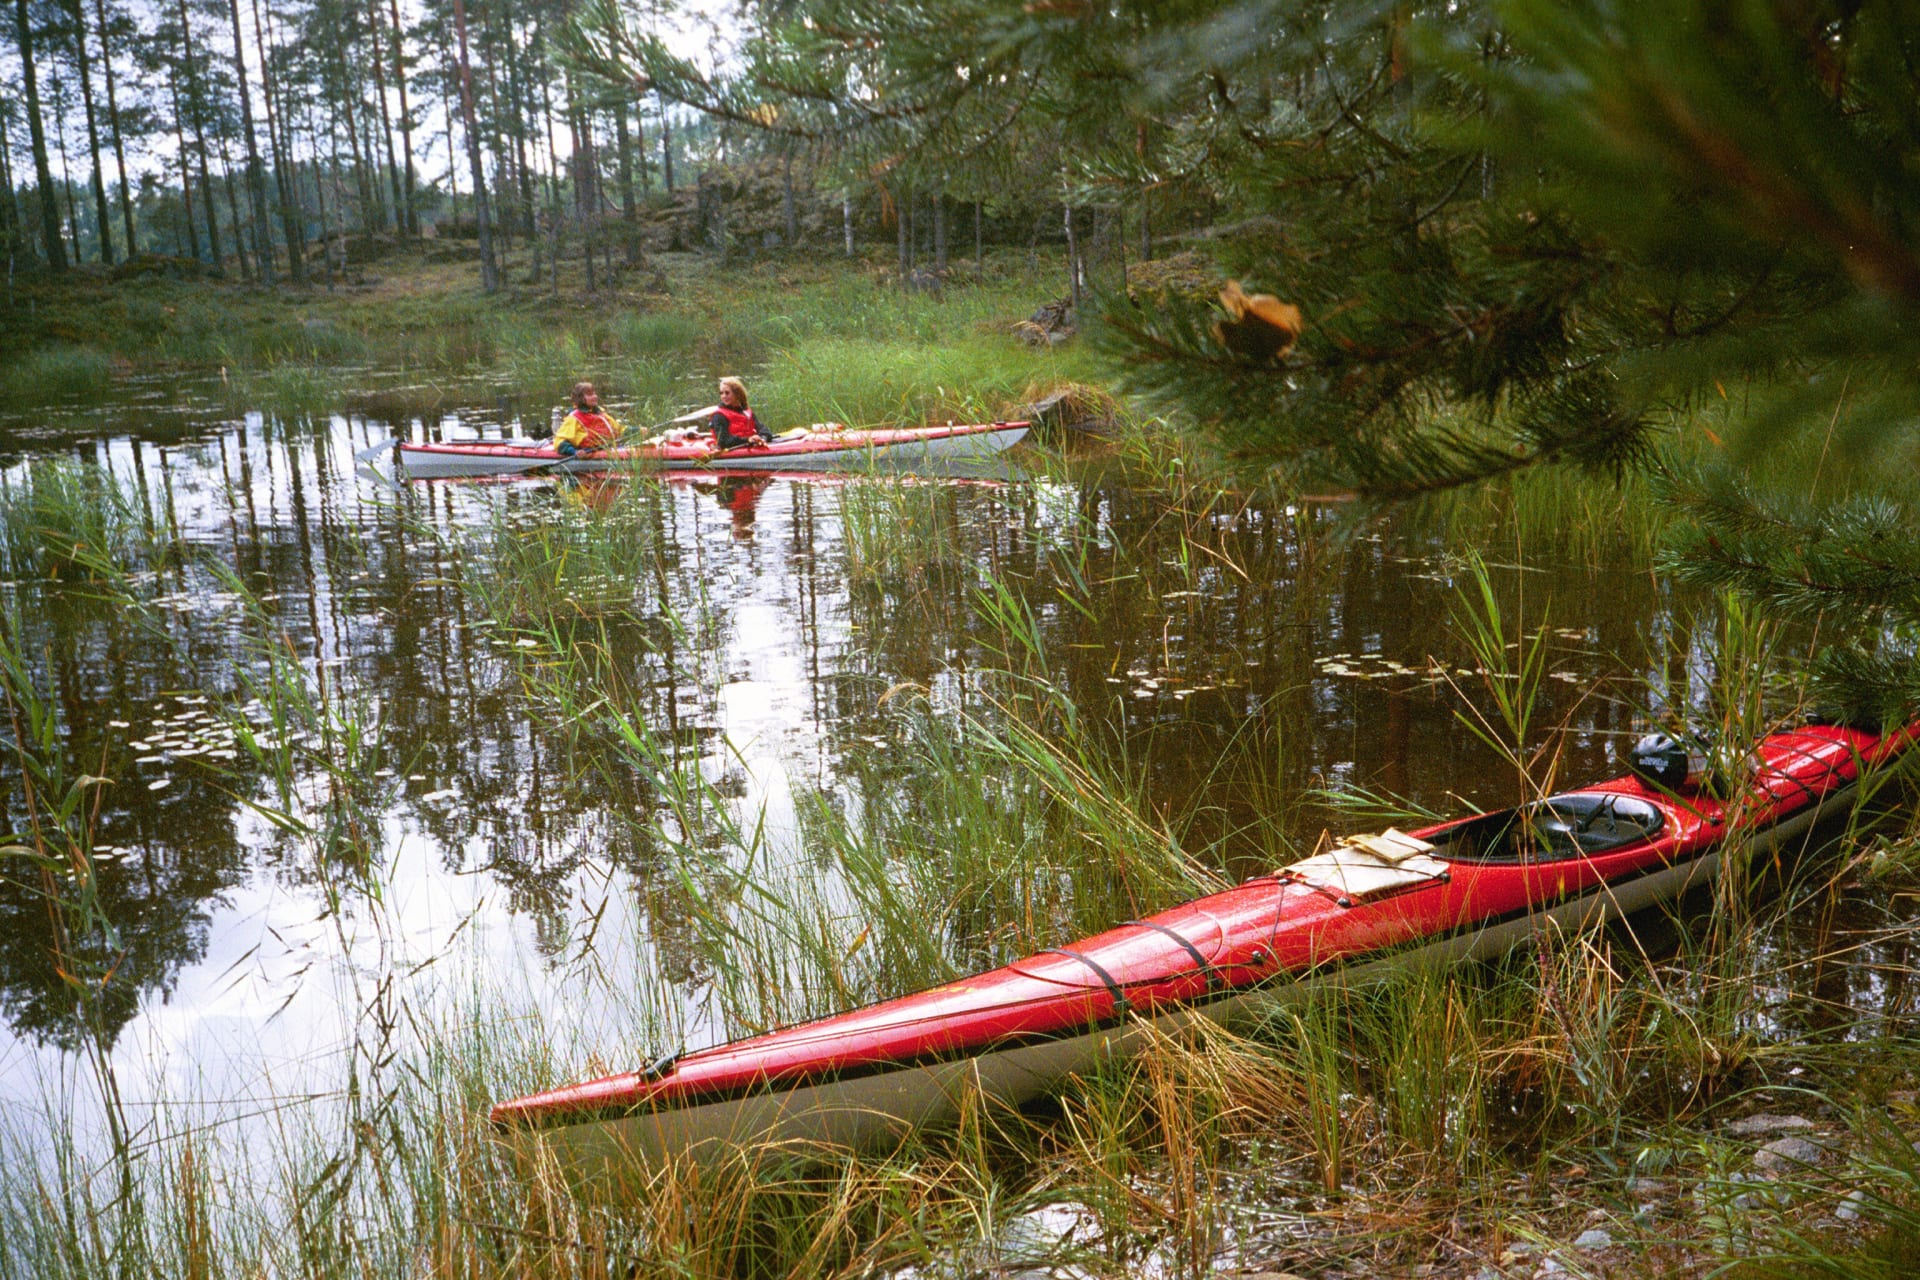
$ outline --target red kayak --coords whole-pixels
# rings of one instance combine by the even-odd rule
[[[1756,744],[1747,781],[1725,801],[1677,773],[1622,777],[1508,811],[1478,815],[1415,831],[1357,837],[1273,873],[986,973],[851,1012],[667,1058],[641,1070],[500,1103],[491,1118],[510,1131],[535,1133],[571,1170],[589,1176],[691,1150],[713,1155],[737,1144],[784,1142],[865,1148],[951,1117],[968,1092],[1012,1106],[1145,1040],[1145,1023],[1167,1032],[1199,1017],[1218,1021],[1334,974],[1350,981],[1375,967],[1495,956],[1533,934],[1543,921],[1576,928],[1665,901],[1714,878],[1730,837],[1763,852],[1805,832],[1819,814],[1852,804],[1863,770],[1893,759],[1920,736],[1919,722],[1884,734],[1822,724],[1773,733]]]
[[[769,443],[716,451],[711,434],[687,429],[633,445],[564,456],[544,441],[505,441],[391,442],[401,467],[409,478],[476,477],[598,472],[623,466],[655,466],[675,470],[755,471],[899,469],[979,460],[1003,451],[1027,435],[1029,423],[1022,421],[866,429],[821,424],[784,433]],[[365,459],[386,445],[355,455]]]

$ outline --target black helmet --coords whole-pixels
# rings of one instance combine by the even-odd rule
[[[1679,791],[1698,775],[1705,762],[1697,759],[1686,743],[1666,732],[1652,732],[1641,737],[1634,746],[1628,761],[1632,773],[1651,786],[1668,791]]]

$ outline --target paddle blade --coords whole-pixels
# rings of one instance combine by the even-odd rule
[[[360,465],[371,466],[377,460],[385,456],[390,456],[400,443],[397,439],[390,437],[365,449],[358,451],[354,454],[355,459]]]

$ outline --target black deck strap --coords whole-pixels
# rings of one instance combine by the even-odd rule
[[[1131,1006],[1122,988],[1104,967],[1087,955],[1064,947],[1045,948],[1042,954],[1058,954],[1080,962],[1089,968],[1106,987],[1113,1002],[1113,1013],[1117,1015],[1130,1011]]]
[[[1125,922],[1125,926],[1139,927],[1157,932],[1170,939],[1180,946],[1193,961],[1196,967],[1204,976],[1208,990],[1212,990],[1225,982],[1216,969],[1188,939],[1171,928],[1149,921],[1135,919]]]

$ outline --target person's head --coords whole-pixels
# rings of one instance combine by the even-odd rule
[[[575,384],[572,390],[572,398],[575,408],[586,408],[597,405],[597,393],[592,382],[582,381]]]
[[[748,406],[748,397],[745,385],[739,378],[730,376],[719,379],[720,404],[738,410],[745,410]]]

